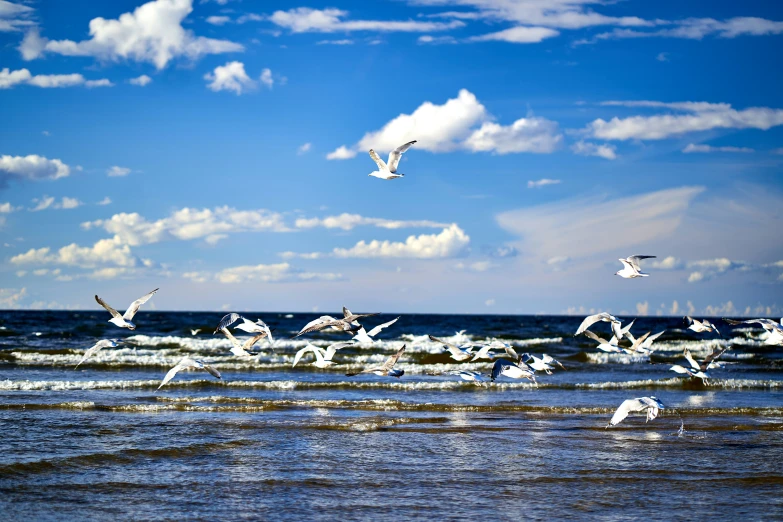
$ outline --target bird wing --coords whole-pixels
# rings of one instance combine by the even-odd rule
[[[138,311],[140,306],[148,301],[160,288],[157,288],[140,298],[131,303],[131,304],[125,312],[123,316],[123,319],[130,321]]]
[[[400,317],[398,317],[393,320],[376,326],[367,333],[368,336],[373,337],[377,335],[384,329],[392,325],[398,321]]]
[[[374,343],[373,339],[369,336],[364,327],[362,327],[354,334],[353,339],[359,342],[364,343]]]
[[[438,338],[428,334],[428,338],[432,341],[444,345],[451,353],[458,354],[464,353],[455,345]]]
[[[584,330],[584,334],[589,338],[601,344],[612,344],[607,341],[601,337],[597,335],[591,331],[587,330]]]
[[[380,313],[355,314],[351,314],[349,310],[349,315],[345,316],[343,320],[349,323],[353,323],[359,319],[380,315]]]
[[[346,319],[351,316],[353,315],[351,311],[344,306],[343,306],[342,310],[344,315],[345,320]]]
[[[685,348],[684,352],[684,356],[685,358],[691,366],[692,368],[696,369],[700,368],[700,364],[693,358],[688,348]]]
[[[231,353],[237,356],[250,356],[251,354],[246,351],[244,347],[233,335],[228,329],[229,328],[225,327],[220,329],[220,330],[229,340],[232,344]]]
[[[616,338],[618,342],[625,336],[621,327],[621,323],[613,321],[609,324],[611,325],[611,329],[615,338]]]
[[[319,331],[340,322],[330,316],[323,316],[319,318],[312,321],[305,326],[294,338],[301,336],[301,335],[315,331]]]
[[[701,365],[697,366],[701,371],[706,371],[711,363],[722,355],[728,348],[728,346],[724,347],[718,347],[714,348],[712,352],[705,358]]]
[[[371,157],[378,167],[380,171],[388,170],[386,163],[383,161],[373,149],[370,149],[369,152],[370,157]]]
[[[633,342],[633,337],[630,333],[630,330],[634,323],[635,323],[635,319],[634,319],[625,327],[619,328],[619,332],[621,335],[617,337],[619,338],[626,337]],[[614,323],[612,323],[613,330],[614,332]]]
[[[292,367],[295,367],[303,355],[308,352],[312,351],[316,353],[316,357],[318,357],[318,348],[313,345],[309,344],[303,348],[298,351],[295,356]]]
[[[243,316],[237,313],[231,313],[225,315],[220,321],[216,328],[216,329],[213,335],[222,330],[227,328],[238,320]]]
[[[495,381],[503,372],[507,368],[514,365],[510,361],[503,359],[498,359],[494,364],[491,373],[491,381]]]
[[[105,347],[112,346],[112,341],[103,339],[99,341],[90,348],[86,350],[78,364],[74,367],[76,368],[80,365],[87,359],[100,350]]]
[[[388,371],[392,370],[403,353],[405,351],[406,347],[404,344],[397,352],[389,357],[385,363],[381,367],[384,371]]]
[[[325,351],[325,360],[332,360],[333,357],[337,350],[341,349],[347,346],[352,346],[354,341],[347,341],[345,342],[340,342],[334,343],[328,346]]]
[[[507,355],[511,357],[515,360],[519,360],[520,358],[519,354],[517,353],[513,347],[507,345],[503,347]]]
[[[266,331],[250,338],[242,345],[242,349],[247,352],[261,339],[267,336]]]
[[[652,258],[656,258],[656,256],[642,255],[634,255],[628,257],[627,260],[632,267],[637,271],[641,271],[639,263],[640,260]]]
[[[602,321],[617,321],[617,319],[609,314],[604,312],[596,314],[586,317],[580,325],[575,335],[578,335],[586,330],[591,326],[597,322]]]
[[[95,300],[103,307],[115,318],[121,318],[122,316],[114,309],[103,300],[97,295],[95,295]]]
[[[638,399],[630,399],[623,401],[614,414],[609,422],[609,426],[615,426],[621,422],[628,416],[629,412],[634,411],[638,411],[640,404]]]
[[[199,367],[205,370],[213,376],[218,379],[222,379],[221,375],[215,368],[200,361],[195,361],[198,363]]]
[[[388,168],[391,173],[395,173],[401,159],[403,153],[407,151],[412,145],[416,143],[416,139],[398,147],[390,152],[388,159]]]
[[[641,346],[642,345],[651,332],[647,332],[647,333],[636,339],[630,348],[631,351],[638,351],[640,345]]]

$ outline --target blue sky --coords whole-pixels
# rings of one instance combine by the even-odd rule
[[[669,2],[561,0],[437,0],[291,3],[230,0],[159,0],[106,2],[0,1],[0,90],[4,123],[0,129],[0,308],[94,308],[95,292],[118,306],[159,285],[157,309],[334,311],[344,304],[353,309],[385,312],[580,313],[593,309],[630,314],[782,314],[783,209],[783,69],[783,5],[773,2]],[[382,153],[411,139],[419,140],[399,165],[406,177],[388,182],[366,176],[376,168],[366,152],[371,146]],[[633,254],[658,255],[644,266],[649,279],[620,280],[618,258]]]

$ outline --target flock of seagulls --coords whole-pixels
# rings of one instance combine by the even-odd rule
[[[486,360],[493,364],[488,374],[472,370],[456,370],[429,373],[433,375],[449,374],[485,386],[487,377],[492,383],[501,376],[513,379],[526,379],[536,384],[536,372],[552,374],[556,366],[565,369],[561,363],[548,355],[518,354],[511,345],[496,339],[488,343],[467,343],[459,346],[430,335],[430,340],[441,345],[455,362],[474,362]],[[373,343],[380,332],[397,322],[399,317],[366,331],[359,321],[379,315],[375,313],[355,314],[343,306],[343,317],[322,316],[306,324],[292,339],[308,334],[325,330],[342,332],[353,336],[350,340],[331,344],[324,349],[309,343],[295,354],[292,367],[296,367],[305,356],[312,352],[314,368],[324,369],[335,365],[334,357],[338,350],[360,343]],[[631,332],[634,320],[624,327],[618,318],[605,312],[587,316],[579,326],[575,335],[583,334],[597,343],[597,349],[609,353],[649,356],[654,351],[653,342],[665,332],[648,332],[637,338]],[[253,321],[237,313],[228,313],[219,322],[213,334],[222,333],[231,342],[231,354],[241,357],[252,357],[255,345],[264,338],[274,346],[272,329],[260,319]],[[616,411],[606,427],[619,425],[630,413],[644,412],[648,422],[656,418],[664,405],[658,398],[651,396],[625,400]],[[708,382],[708,370],[718,365],[717,359],[726,351],[727,347],[717,347],[699,363],[686,348],[684,356],[688,366],[674,364],[669,370]],[[387,180],[403,177],[397,170],[403,154],[415,144],[415,139],[391,150],[386,163],[372,148],[368,153],[379,168],[368,176]],[[149,301],[159,289],[155,289],[133,302],[122,315],[96,295],[95,300],[112,315],[109,322],[120,328],[135,330],[137,326],[132,320],[142,305]],[[406,350],[405,344],[382,364],[368,367],[358,372],[346,373],[346,376],[370,374],[386,377],[400,378],[405,374],[405,370],[394,368]],[[182,370],[203,370],[217,379],[222,379],[221,374],[214,368],[200,360],[185,356],[165,374],[158,390],[170,382]],[[767,319],[753,319],[741,321],[725,319],[729,325],[758,324],[767,332],[766,344],[783,345],[783,324]],[[641,271],[640,261],[657,257],[650,255],[633,255],[619,260],[624,267],[614,274],[628,280],[651,275]],[[695,333],[713,333],[720,335],[717,327],[708,321],[685,317],[684,326]],[[124,342],[119,339],[103,339],[85,351],[76,368],[103,348],[115,348]],[[602,322],[609,323],[612,335],[608,340],[591,331],[592,326]],[[252,335],[242,343],[229,331],[232,327]],[[190,335],[196,336],[201,330],[193,328]]]

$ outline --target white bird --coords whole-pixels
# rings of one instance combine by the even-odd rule
[[[82,364],[87,359],[96,353],[100,350],[104,348],[110,347],[114,348],[124,341],[116,339],[104,339],[99,341],[90,348],[86,350],[81,359],[75,368]]]
[[[612,331],[619,341],[623,336],[621,325],[621,321],[614,316],[605,312],[603,312],[586,317],[582,322],[574,335],[579,335],[591,326],[599,321],[608,322],[611,324]]]
[[[483,359],[490,360],[494,359],[494,354],[490,353],[495,347],[491,344],[486,344],[481,347],[473,356],[470,362],[472,362]]]
[[[539,358],[534,355],[527,353],[525,353],[520,356],[521,360],[534,370],[537,371],[544,371],[546,374],[551,375],[554,368],[547,362],[543,358]],[[555,359],[549,358],[552,362]]]
[[[435,337],[431,335],[428,335],[429,339],[434,342],[442,344],[449,352],[452,359],[459,362],[466,361],[474,356],[469,349],[471,346],[458,347],[455,345]]]
[[[358,319],[380,315],[380,313],[358,314],[354,314],[344,306],[343,311],[344,316],[341,320],[330,316],[322,316],[312,321],[303,327],[293,338],[296,338],[304,334],[331,328],[336,330],[350,333],[354,333],[359,331],[361,327],[358,322]]]
[[[203,369],[218,379],[222,379],[220,373],[212,367],[203,363],[202,361],[189,358],[190,357],[184,357],[178,364],[168,371],[158,389],[158,390],[172,380],[179,371],[187,369]]]
[[[655,351],[652,347],[654,341],[664,333],[665,333],[665,330],[649,336],[635,349],[639,352],[648,355]],[[634,336],[628,332],[626,336],[635,344],[636,340]]]
[[[405,373],[404,370],[393,369],[402,354],[405,350],[407,346],[403,345],[397,352],[389,357],[383,365],[368,368],[359,372],[351,373],[346,373],[346,376],[353,376],[361,374],[370,373],[380,376],[386,376],[399,378]]]
[[[464,370],[454,370],[446,372],[451,375],[456,375],[465,381],[474,382],[478,384],[483,385],[485,382],[484,376],[480,372]]]
[[[230,332],[228,328],[221,328],[220,330],[229,340],[232,344],[231,353],[237,356],[249,357],[253,355],[249,351],[259,340],[266,336],[266,333],[259,334],[252,337],[242,343]]]
[[[548,355],[548,354],[545,353],[541,355],[541,360],[542,358],[543,362],[550,365],[555,364],[561,367],[561,369],[565,370],[565,368],[562,363]]]
[[[367,332],[363,326],[356,333],[353,338],[359,342],[364,343],[372,343],[375,341],[374,338],[376,336],[384,329],[392,325],[398,321],[400,317],[394,318],[394,320],[378,325]]]
[[[628,348],[619,346],[617,338],[613,336],[608,342],[587,329],[584,333],[586,336],[599,343],[597,348],[605,352],[614,353],[620,353],[635,354],[640,346],[642,345],[650,334],[649,332],[638,338],[634,339],[633,344]]]
[[[190,329],[191,334],[192,336],[196,336],[201,330],[202,329]]]
[[[724,321],[731,325],[748,324],[759,324],[769,335],[763,343],[770,345],[783,345],[783,319],[781,319],[781,324],[772,320],[763,318],[740,321],[725,318]]]
[[[274,343],[271,332],[271,330],[268,325],[259,319],[254,323],[240,314],[236,313],[231,313],[225,315],[220,321],[214,333],[226,329],[240,319],[243,321],[234,328],[253,334],[264,334],[259,338],[268,337],[271,344]]]
[[[650,275],[642,272],[638,261],[645,259],[654,258],[657,256],[639,255],[635,255],[622,259],[618,260],[624,265],[623,269],[614,274],[624,278],[630,278],[647,277]]]
[[[113,316],[108,322],[112,323],[119,327],[135,330],[136,326],[131,320],[138,311],[140,306],[148,301],[159,289],[157,288],[144,296],[134,301],[128,308],[122,316],[113,308],[104,301],[97,295],[95,295],[95,300]]]
[[[687,368],[680,365],[672,365],[670,370],[677,372],[675,373],[684,374],[701,379],[704,382],[711,377],[706,370],[718,367],[718,363],[713,362],[727,350],[727,347],[715,347],[712,351],[701,363],[695,360],[687,348],[684,351],[684,356],[691,368]]]
[[[294,359],[292,367],[295,367],[303,355],[309,351],[314,353],[316,358],[313,364],[315,367],[322,369],[326,368],[335,364],[332,359],[337,350],[353,344],[353,341],[349,341],[345,342],[340,342],[331,344],[325,349],[309,344],[297,352]]]
[[[625,419],[630,412],[641,412],[646,411],[646,422],[655,419],[658,415],[660,409],[665,409],[663,403],[654,396],[624,400],[616,411],[606,427],[615,426]]]
[[[713,331],[720,336],[720,332],[718,330],[716,326],[711,323],[706,319],[700,321],[696,319],[686,316],[683,320],[688,329],[698,333],[708,332]]]
[[[536,381],[534,371],[522,362],[516,364],[506,359],[498,359],[493,366],[491,374],[491,381],[494,382],[499,376],[503,375],[515,379],[525,378],[535,383]]]
[[[378,166],[378,170],[369,174],[369,176],[375,177],[387,180],[403,177],[405,175],[397,173],[397,168],[399,164],[402,154],[408,150],[412,145],[416,143],[416,139],[398,147],[389,153],[388,164],[383,161],[373,149],[369,149],[369,155]]]

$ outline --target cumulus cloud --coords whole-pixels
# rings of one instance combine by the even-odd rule
[[[197,36],[182,26],[182,21],[192,12],[192,0],[153,0],[138,7],[132,12],[122,14],[118,19],[93,18],[89,24],[90,39],[77,42],[70,40],[44,40],[38,43],[38,53],[33,46],[22,52],[23,58],[28,60],[36,58],[47,52],[69,56],[89,56],[106,61],[130,60],[151,63],[159,70],[165,68],[172,60],[182,57],[193,60],[209,54],[218,54],[244,51],[244,46],[234,42]]]
[[[133,171],[130,168],[117,166],[116,165],[109,168],[106,172],[109,177],[122,177],[127,175]]]
[[[349,15],[347,11],[332,8],[322,9],[315,9],[304,7],[300,7],[285,11],[279,10],[274,12],[268,19],[277,26],[290,30],[293,33],[304,33],[308,32],[323,33],[360,31],[391,32],[433,32],[447,30],[464,26],[463,22],[456,20],[449,22],[417,21],[411,20],[403,21],[377,20],[343,20]]]
[[[29,70],[25,68],[11,72],[9,68],[5,68],[0,71],[0,89],[8,89],[21,84],[34,86],[41,88],[63,88],[77,86],[84,86],[88,88],[101,87],[109,87],[114,85],[110,80],[106,79],[90,80],[86,80],[83,75],[77,73],[69,74],[39,75],[32,75]]]
[[[553,29],[542,27],[527,27],[519,26],[496,32],[470,37],[468,41],[476,42],[491,41],[501,41],[513,43],[539,43],[545,39],[559,36],[560,32]]]
[[[783,110],[764,107],[753,107],[741,110],[733,109],[728,103],[682,102],[671,103],[652,101],[633,101],[627,102],[611,101],[602,103],[608,106],[642,107],[651,108],[668,108],[676,113],[647,116],[633,116],[625,118],[615,117],[608,121],[599,118],[588,124],[585,133],[595,138],[621,141],[634,139],[643,140],[658,140],[693,132],[724,128],[744,129],[749,128],[765,130],[775,126],[783,125]]]
[[[226,65],[216,67],[213,72],[207,73],[203,78],[209,82],[207,87],[214,92],[223,91],[231,91],[239,95],[249,90],[255,89],[259,83],[271,89],[275,82],[273,75],[271,70],[267,68],[263,69],[258,81],[258,83],[249,77],[245,70],[244,63],[237,61],[233,61],[225,64]]]
[[[333,249],[332,255],[339,258],[417,258],[424,259],[456,257],[464,252],[468,245],[470,240],[469,236],[460,228],[455,223],[438,234],[424,234],[417,236],[410,235],[405,242],[398,242],[373,240],[369,242],[360,241],[353,247],[348,249],[338,248]]]
[[[8,288],[0,288],[0,308],[7,309],[12,309],[19,308],[20,302],[25,298],[27,293],[26,288],[20,288],[22,289]]]
[[[543,178],[538,180],[530,180],[526,183],[528,188],[540,188],[548,185],[559,184],[561,183],[561,180]]]
[[[571,145],[571,150],[576,154],[586,156],[595,156],[604,158],[610,160],[616,159],[616,146],[605,144],[597,144],[581,140]]]
[[[354,157],[357,152],[372,148],[380,152],[387,152],[408,141],[418,140],[415,148],[437,153],[448,152],[461,149],[473,152],[484,151],[502,154],[524,152],[548,153],[556,149],[562,139],[557,129],[557,123],[542,118],[530,117],[520,119],[507,127],[490,121],[492,117],[472,92],[462,88],[456,98],[450,99],[440,106],[426,101],[410,114],[401,114],[387,123],[379,130],[366,133],[355,146],[349,149],[343,145],[326,157],[330,159],[343,159]]]
[[[681,151],[684,153],[701,153],[724,152],[749,153],[755,152],[753,148],[729,146],[715,147],[708,145],[690,143]]]
[[[338,228],[344,230],[351,230],[358,226],[375,226],[381,228],[391,229],[412,228],[447,228],[450,224],[426,220],[393,220],[381,218],[374,218],[366,217],[356,214],[344,213],[336,216],[330,216],[323,218],[300,218],[295,221],[295,226],[298,228],[310,229],[308,228],[322,227],[330,229]]]
[[[121,243],[135,246],[173,240],[187,240],[204,239],[207,243],[214,244],[233,233],[248,232],[284,232],[290,230],[285,226],[281,214],[261,209],[243,211],[227,206],[212,208],[197,209],[185,208],[175,211],[168,217],[151,222],[137,213],[122,213],[113,215],[110,219],[86,222],[81,225],[86,230],[101,228],[116,236]]]
[[[96,204],[103,206],[111,204],[112,202],[111,198],[110,198],[107,196],[100,201]]]
[[[132,85],[143,87],[147,85],[153,81],[151,77],[145,74],[142,75],[127,81]]]
[[[185,278],[201,283],[211,280],[226,284],[232,284],[250,282],[261,282],[268,283],[312,281],[336,281],[344,279],[341,273],[328,273],[310,272],[293,269],[289,263],[279,263],[277,264],[269,264],[249,265],[227,268],[213,274],[205,271],[188,272],[183,274]]]
[[[48,159],[40,155],[17,156],[4,155],[0,157],[0,188],[6,186],[8,181],[54,179],[66,177],[70,174],[70,167],[62,162],[60,159]]]

